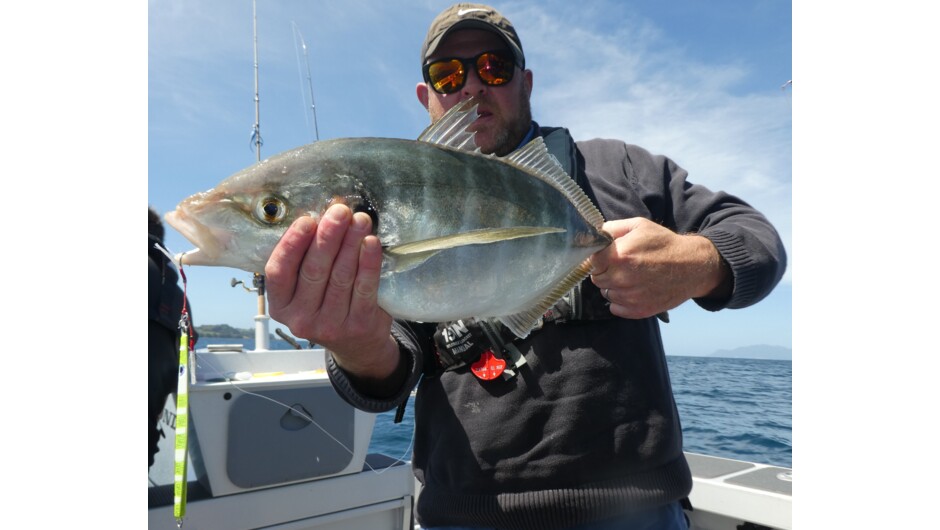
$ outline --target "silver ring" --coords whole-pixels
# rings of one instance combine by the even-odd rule
[[[610,288],[606,288],[603,294],[603,296],[606,300],[610,301],[609,294]]]

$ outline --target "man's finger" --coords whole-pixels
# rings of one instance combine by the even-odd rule
[[[355,283],[350,309],[350,313],[354,314],[374,308],[377,303],[377,297],[379,286],[382,258],[382,252],[379,240],[373,236],[368,236],[363,241],[360,251],[359,267]]]
[[[368,215],[361,213],[350,217],[351,222],[338,249],[323,296],[322,309],[323,316],[329,319],[333,326],[339,326],[348,316],[355,283],[359,267],[360,251],[364,238],[371,233],[371,220]]]
[[[265,267],[265,286],[270,307],[275,310],[288,305],[293,298],[297,282],[299,270],[317,230],[317,221],[307,215],[299,218],[290,226],[276,246]]]

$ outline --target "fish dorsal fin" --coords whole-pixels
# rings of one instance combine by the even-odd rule
[[[561,281],[554,285],[542,299],[532,308],[523,312],[497,318],[519,338],[525,338],[537,324],[539,320],[547,311],[553,305],[575,286],[590,274],[592,268],[589,258],[570,271]]]
[[[536,137],[524,146],[501,159],[506,162],[534,175],[557,189],[564,194],[591,225],[599,229],[606,220],[590,199],[565,170],[558,161],[548,150],[542,137]]]
[[[497,157],[490,155],[533,175],[552,186],[564,194],[591,225],[600,228],[604,221],[604,217],[584,192],[549,151],[541,137],[536,137],[524,146],[504,157]],[[439,120],[424,130],[417,140],[456,149],[479,153],[480,149],[475,147],[474,134],[466,129],[479,117],[476,110],[478,104],[473,96],[453,107]]]
[[[495,157],[495,155],[484,155],[499,159],[533,175],[557,189],[567,197],[581,214],[593,226],[600,228],[605,219],[589,198],[549,151],[541,137],[536,137],[524,146],[504,157]],[[475,97],[471,97],[457,104],[446,112],[442,118],[424,130],[418,138],[419,141],[466,151],[481,153],[474,141],[475,133],[467,130],[478,116],[476,111],[478,104]]]
[[[490,244],[522,238],[539,236],[551,233],[564,232],[564,229],[549,227],[520,227],[497,228],[473,230],[456,234],[422,240],[389,247],[385,251],[386,258],[390,260],[390,269],[395,272],[402,272],[413,268],[421,264],[439,252],[445,250],[468,245]]]
[[[445,146],[460,150],[475,152],[480,152],[474,141],[475,133],[466,130],[478,117],[476,110],[478,105],[475,98],[471,97],[448,110],[441,119],[424,130],[418,138],[419,141]]]

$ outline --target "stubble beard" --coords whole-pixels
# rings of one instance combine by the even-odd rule
[[[529,129],[532,122],[530,100],[525,91],[519,90],[517,105],[518,111],[514,117],[510,117],[506,120],[504,115],[499,116],[501,121],[509,122],[501,125],[493,135],[492,146],[478,146],[484,154],[495,154],[499,156],[506,156],[517,148]],[[468,130],[475,131],[472,123]],[[437,121],[432,117],[432,124]]]
[[[499,130],[494,137],[494,148],[491,152],[495,153],[498,156],[506,156],[517,148],[529,129],[532,120],[530,102],[526,92],[519,90],[518,112],[514,117],[515,119]]]

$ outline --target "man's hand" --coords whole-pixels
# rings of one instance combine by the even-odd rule
[[[610,302],[611,313],[622,318],[638,319],[652,316],[674,308],[692,298],[729,296],[732,285],[731,271],[720,257],[714,245],[705,237],[694,235],[680,235],[647,219],[641,217],[606,222],[602,228],[615,238],[614,243],[590,257],[593,265],[592,281]]]
[[[328,349],[339,366],[358,380],[379,381],[394,373],[400,358],[398,346],[390,334],[392,318],[376,304],[382,255],[379,239],[371,234],[371,218],[365,213],[354,214],[346,205],[334,205],[329,208],[318,222],[311,217],[303,217],[295,221],[276,246],[265,268],[266,285],[270,316],[288,327],[295,336],[302,337]]]

